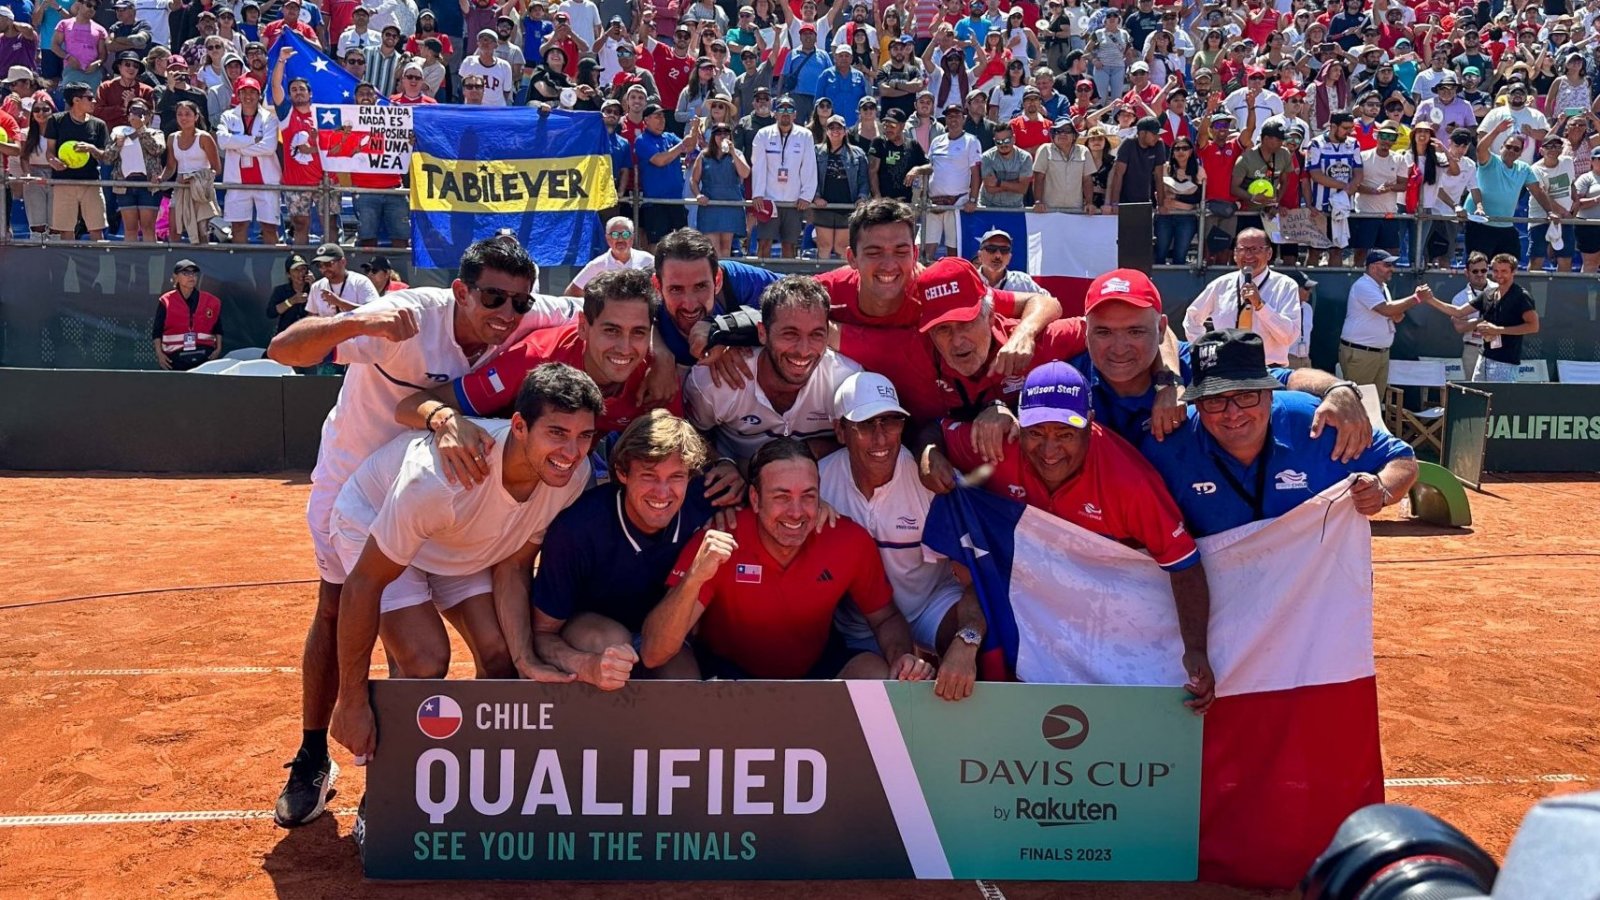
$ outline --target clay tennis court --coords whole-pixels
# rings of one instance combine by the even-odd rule
[[[0,574],[9,588],[0,599],[0,677],[4,683],[0,736],[0,897],[440,897],[785,898],[967,898],[983,895],[973,882],[715,883],[627,885],[390,885],[364,882],[349,832],[364,776],[345,766],[329,815],[293,833],[276,828],[268,813],[300,736],[298,659],[315,588],[303,513],[309,486],[303,473],[233,478],[0,475]],[[1475,526],[1459,531],[1401,522],[1392,510],[1375,523],[1377,656],[1389,798],[1440,814],[1500,856],[1527,809],[1541,796],[1600,787],[1600,615],[1600,480],[1537,476],[1490,483],[1473,497]],[[1269,895],[1202,886],[1069,886],[1002,882],[1005,897],[1212,898]]]

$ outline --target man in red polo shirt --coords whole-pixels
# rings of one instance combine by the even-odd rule
[[[643,622],[640,658],[646,667],[658,667],[677,654],[698,624],[695,643],[704,676],[768,679],[830,678],[928,680],[934,672],[930,664],[914,655],[909,626],[896,605],[875,541],[867,531],[847,518],[816,534],[820,485],[817,465],[804,443],[782,436],[763,446],[750,461],[750,507],[738,513],[732,534],[711,528],[702,531],[685,546],[667,580],[669,591]],[[883,654],[851,651],[833,627],[834,612],[846,597],[863,613]]]
[[[421,411],[431,401],[442,402],[471,416],[496,417],[509,410],[528,373],[544,363],[562,362],[584,371],[600,388],[605,400],[605,412],[597,421],[597,438],[620,431],[644,411],[662,406],[680,417],[683,413],[681,395],[675,391],[663,402],[641,401],[641,388],[653,368],[651,334],[658,302],[652,290],[649,273],[639,270],[619,270],[598,275],[585,288],[584,309],[577,323],[537,330],[504,351],[493,363],[450,382],[413,395],[401,403],[396,420],[412,429],[429,427]],[[471,448],[480,437],[463,429],[459,443]],[[676,384],[675,363],[667,356],[667,369]],[[519,303],[519,298],[509,298],[503,302]]]
[[[1065,362],[1047,362],[1027,375],[1019,401],[1020,437],[1005,446],[984,486],[993,493],[1018,500],[1100,535],[1145,550],[1169,573],[1184,647],[1183,665],[1191,680],[1186,686],[1195,696],[1185,704],[1202,713],[1214,697],[1214,680],[1207,656],[1207,630],[1210,604],[1208,587],[1198,549],[1185,528],[1181,514],[1157,471],[1129,443],[1093,421],[1089,386],[1082,374]],[[943,433],[947,454],[956,468],[971,472],[986,462],[973,448],[971,424],[955,423]]]
[[[1233,169],[1236,162],[1250,146],[1244,142],[1250,135],[1239,135],[1234,132],[1235,122],[1233,114],[1219,107],[1209,118],[1201,117],[1197,120],[1199,145],[1198,156],[1206,174],[1205,199],[1207,203],[1237,209],[1237,202],[1231,192]],[[1228,238],[1226,245],[1210,241],[1208,235],[1201,235],[1201,249],[1203,253],[1210,247],[1210,260],[1215,264],[1225,264],[1229,261],[1233,236],[1237,230],[1237,215],[1230,216],[1210,221],[1210,230],[1223,232]]]

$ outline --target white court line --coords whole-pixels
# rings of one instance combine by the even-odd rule
[[[0,816],[0,828],[137,824],[195,821],[237,821],[267,819],[273,815],[270,810],[201,810],[127,813],[94,813]],[[1386,787],[1405,788],[1439,788],[1469,786],[1497,786],[1533,784],[1590,783],[1600,779],[1582,774],[1561,773],[1528,777],[1495,779],[1483,778],[1451,778],[1435,777],[1390,779],[1385,782]],[[981,880],[976,882],[986,900],[1005,900],[1004,894],[991,882]],[[354,816],[356,808],[328,809],[331,814],[341,817]]]
[[[977,880],[976,884],[979,890],[981,897],[985,900],[1007,900],[1006,896],[996,884],[990,881],[982,880]]]

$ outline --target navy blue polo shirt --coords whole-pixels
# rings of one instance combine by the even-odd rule
[[[781,274],[737,261],[723,260],[719,262],[724,286],[714,300],[711,316],[721,315],[727,312],[723,298],[727,298],[737,306],[759,309],[761,296],[767,286],[781,278]],[[693,366],[698,362],[691,354],[687,338],[680,334],[664,303],[658,309],[656,332],[675,357],[680,366]]]
[[[674,522],[655,535],[644,533],[632,524],[621,507],[621,485],[615,482],[589,490],[553,520],[542,546],[540,566],[532,588],[532,600],[537,609],[554,619],[568,620],[581,611],[607,616],[638,634],[646,617],[666,593],[665,581],[683,547],[714,512],[706,498],[704,481],[697,477],[690,482],[682,509]]]
[[[1068,362],[1084,375],[1090,386],[1093,409],[1096,421],[1138,447],[1148,434],[1150,414],[1154,404],[1156,388],[1153,384],[1142,394],[1130,397],[1119,396],[1107,382],[1102,381],[1086,351]],[[1191,378],[1189,341],[1178,341],[1181,381],[1187,385]],[[1286,388],[1292,370],[1288,368],[1272,368],[1268,371]]]
[[[1337,440],[1335,429],[1326,427],[1316,440],[1308,436],[1319,400],[1308,394],[1290,391],[1274,392],[1268,439],[1264,452],[1249,466],[1242,465],[1218,445],[1201,424],[1198,408],[1190,406],[1188,423],[1159,443],[1146,435],[1139,448],[1160,473],[1192,533],[1199,537],[1219,533],[1251,522],[1280,516],[1354,473],[1376,473],[1390,460],[1415,457],[1413,449],[1381,428],[1375,431],[1371,445],[1351,463],[1342,463],[1331,457]]]
[[[642,193],[645,198],[665,199],[682,197],[683,191],[684,164],[682,155],[674,157],[665,165],[659,166],[649,161],[659,153],[671,150],[681,142],[681,138],[667,131],[657,136],[645,129],[636,136],[634,144],[634,152],[638,177]]]

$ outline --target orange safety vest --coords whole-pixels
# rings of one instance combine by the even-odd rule
[[[194,333],[195,349],[213,350],[217,345],[216,328],[221,316],[220,298],[204,291],[198,291],[198,301],[192,314],[188,305],[176,289],[164,293],[158,300],[165,310],[161,341],[161,349],[167,353],[176,353],[185,349],[186,335]]]

